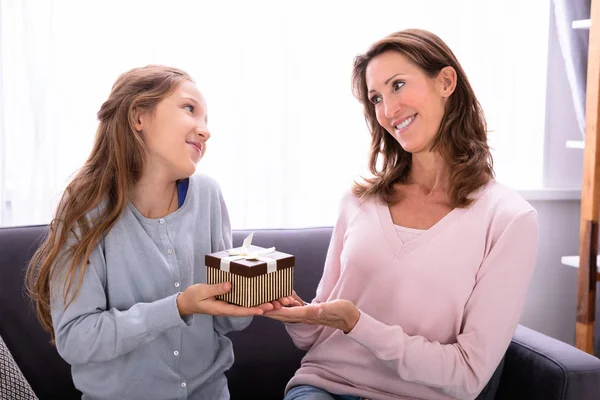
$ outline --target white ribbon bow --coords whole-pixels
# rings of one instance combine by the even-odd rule
[[[268,257],[264,257],[262,256],[275,251],[275,247],[260,250],[252,252],[249,251],[253,236],[252,232],[243,242],[242,247],[226,250],[231,256],[222,258],[220,264],[220,269],[226,272],[230,272],[230,265],[231,261],[236,261],[242,259],[258,261],[262,261],[267,263],[267,273],[276,272],[277,261]]]

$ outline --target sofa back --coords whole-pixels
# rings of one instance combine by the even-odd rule
[[[40,327],[31,303],[24,289],[26,264],[47,232],[47,226],[26,226],[28,227],[0,228],[0,334],[23,374],[39,398],[79,399],[81,395],[73,386],[69,366],[58,354],[54,346],[50,345],[50,336]],[[281,323],[258,316],[245,331],[229,333],[234,346],[235,360],[234,366],[227,372],[232,399],[254,398],[269,399],[281,399],[285,385],[299,366],[304,353],[295,347]],[[296,256],[295,278],[294,286],[299,296],[306,300],[312,299],[321,276],[327,249],[332,232],[332,228],[308,228],[304,229],[268,230],[255,230],[253,244],[268,247],[274,246],[279,250]],[[243,240],[251,231],[233,231],[234,246],[240,246]]]
[[[41,327],[36,317],[35,311],[25,291],[24,283],[26,264],[36,250],[47,231],[47,226],[30,226],[26,227],[4,228],[0,229],[0,334],[20,369],[34,391],[40,399],[55,398],[59,393],[61,398],[68,399],[82,398],[80,394],[75,390],[71,378],[69,365],[59,356],[54,346],[50,345],[50,336]]]

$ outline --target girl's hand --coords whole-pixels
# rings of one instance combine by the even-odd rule
[[[213,285],[203,284],[195,284],[189,287],[177,297],[177,306],[180,316],[182,317],[194,314],[204,314],[216,316],[234,316],[238,317],[262,315],[267,311],[273,310],[276,307],[271,303],[265,303],[255,307],[248,308],[235,305],[229,303],[221,300],[217,300],[214,296],[225,294],[231,290],[231,282],[226,282]]]

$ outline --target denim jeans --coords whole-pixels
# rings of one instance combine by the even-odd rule
[[[307,385],[301,385],[292,388],[287,394],[283,400],[361,400],[362,398],[357,396],[349,395],[343,395],[333,394],[328,392],[324,390],[313,386]]]

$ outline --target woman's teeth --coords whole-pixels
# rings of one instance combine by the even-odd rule
[[[396,129],[401,129],[405,127],[411,123],[414,120],[415,116],[416,115],[413,115],[401,123],[395,126]]]

